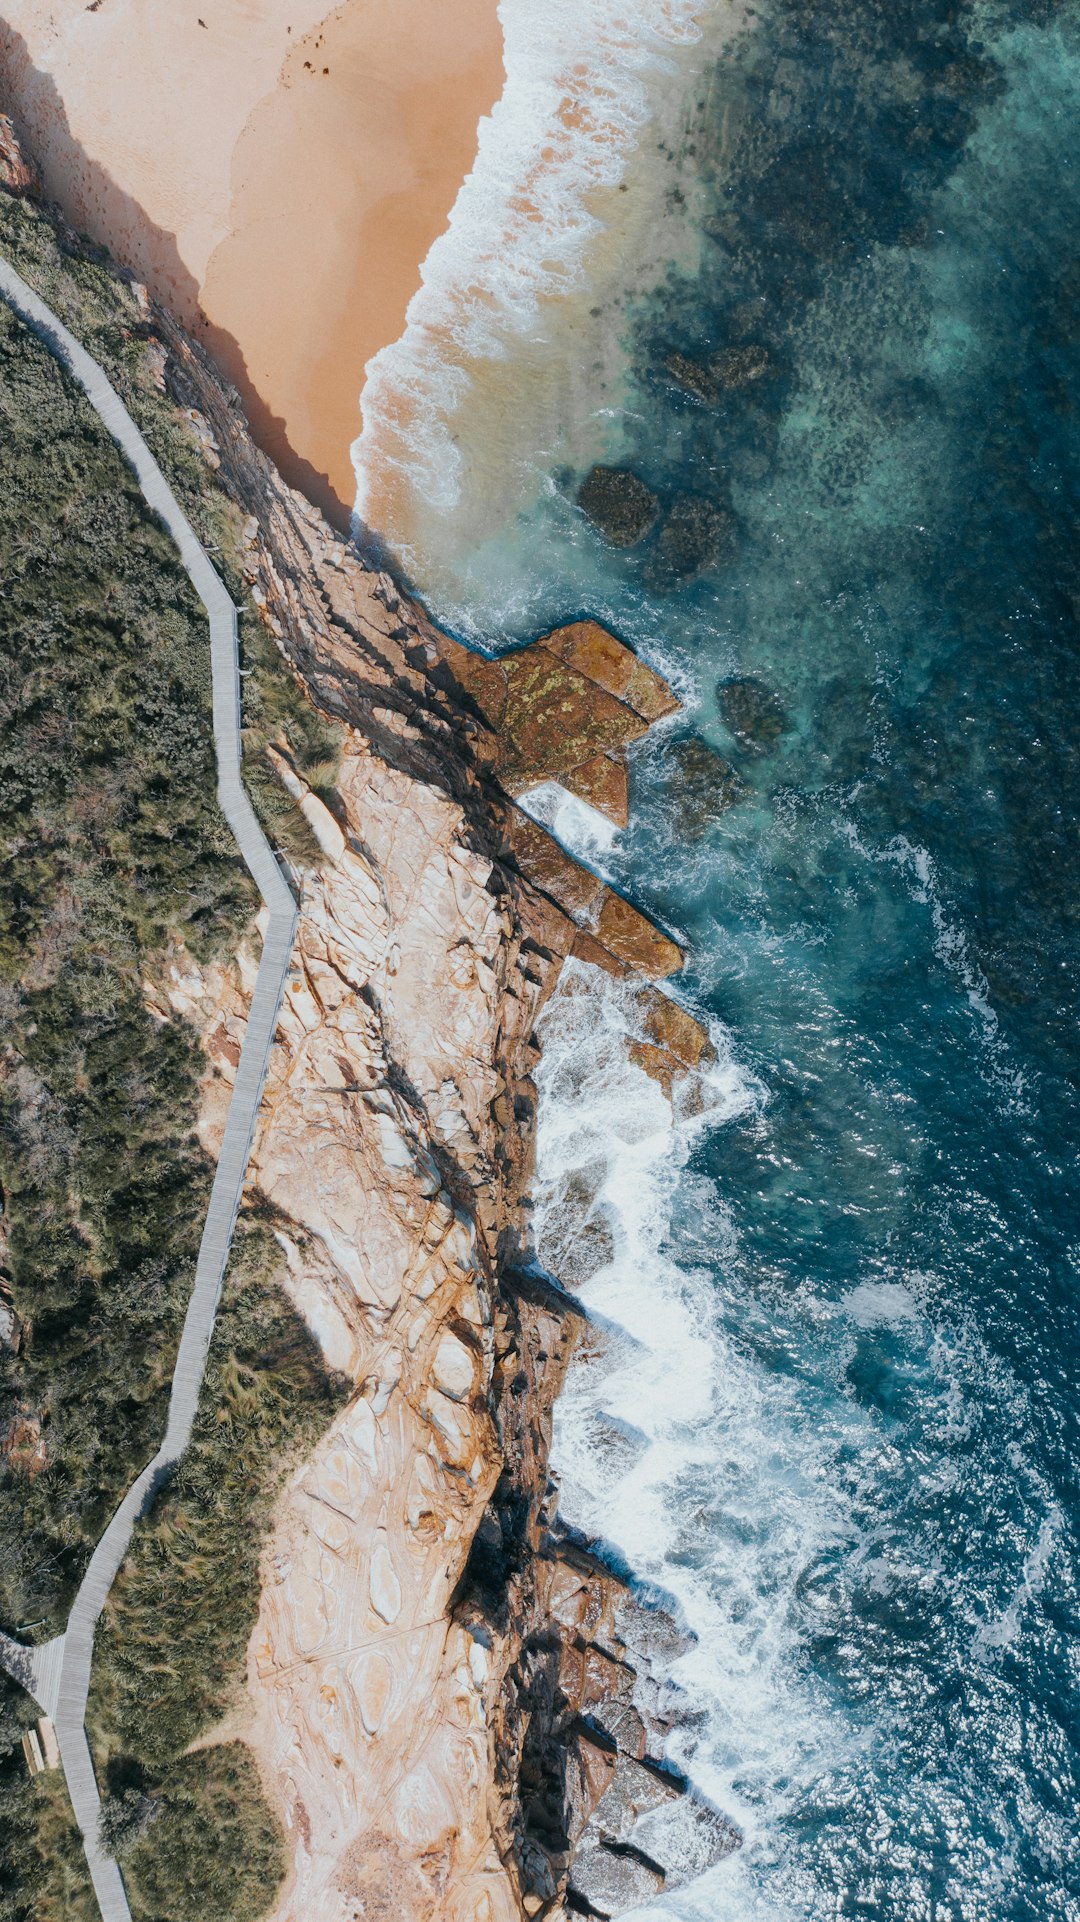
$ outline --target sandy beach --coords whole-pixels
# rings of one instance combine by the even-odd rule
[[[343,525],[356,491],[349,450],[357,431],[364,365],[378,349],[399,338],[427,251],[441,232],[475,154],[478,121],[494,105],[503,83],[502,39],[494,0],[456,0],[452,8],[421,0],[349,0],[333,9],[323,0],[96,0],[8,0],[0,30],[0,105],[15,114],[42,166],[48,187],[75,224],[104,243],[201,335],[240,390],[257,436],[291,481]]]

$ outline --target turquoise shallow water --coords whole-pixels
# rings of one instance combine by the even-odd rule
[[[685,1280],[717,1371],[688,1443],[661,1464],[668,1534],[640,1551],[652,1579],[699,1596],[712,1640],[695,1758],[748,1832],[741,1859],[675,1902],[676,1913],[946,1922],[1080,1919],[1080,1645],[1077,1595],[1080,849],[1077,826],[1080,743],[1080,8],[973,8],[955,0],[856,0],[842,8],[775,0],[687,110],[695,187],[687,211],[709,234],[700,270],[624,316],[635,373],[626,411],[597,428],[596,458],[625,459],[662,495],[701,495],[734,515],[734,553],[687,579],[666,577],[654,543],[626,556],[607,550],[572,505],[578,475],[560,472],[497,555],[474,557],[456,620],[493,632],[509,619],[521,635],[580,607],[604,617],[678,677],[692,712],[637,750],[632,828],[603,858],[620,884],[689,939],[689,991],[726,1026],[749,1099],[683,1146],[653,1241],[621,1244]],[[750,344],[767,349],[769,373],[706,406],[664,372],[665,357]],[[695,823],[680,792],[680,739],[710,743],[742,777],[743,798]],[[777,703],[764,752],[732,733],[722,684],[751,676]]]

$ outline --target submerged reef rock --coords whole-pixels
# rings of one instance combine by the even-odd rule
[[[656,496],[643,480],[630,470],[596,465],[591,469],[578,491],[577,502],[582,511],[605,538],[617,547],[628,548],[637,544],[650,532],[659,515],[659,503]]]
[[[768,351],[761,345],[750,344],[723,350],[714,357],[710,365],[713,376],[719,389],[736,390],[747,386],[761,379],[769,370],[770,362]]]
[[[724,392],[742,389],[760,379],[770,370],[769,352],[761,345],[749,344],[730,348],[704,358],[695,357],[674,349],[667,353],[663,362],[664,371],[688,395],[708,405],[715,405]]]
[[[721,813],[745,798],[748,790],[742,779],[717,750],[697,736],[689,736],[673,744],[666,758],[665,770],[679,838],[688,842],[700,840]]]
[[[741,746],[759,754],[770,753],[792,726],[777,697],[760,681],[752,677],[721,682],[717,687],[717,700],[723,719]]]
[[[699,495],[685,494],[676,497],[664,518],[659,535],[649,556],[646,572],[653,591],[670,591],[694,576],[733,559],[736,549],[737,522],[730,509],[721,503]]]

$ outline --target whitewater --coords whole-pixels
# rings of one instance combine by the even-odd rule
[[[554,1457],[565,1519],[676,1611],[696,1639],[673,1673],[694,1710],[675,1757],[742,1830],[743,1849],[656,1909],[689,1922],[1080,1922],[1079,1316],[1080,640],[1074,530],[1079,520],[1080,7],[917,0],[748,8],[503,5],[508,80],[446,234],[430,256],[404,339],[370,365],[357,458],[360,512],[399,547],[436,616],[493,650],[586,611],[624,636],[677,687],[684,709],[633,749],[631,825],[622,833],[550,786],[525,801],[559,838],[681,936],[690,958],[673,990],[709,1025],[717,1056],[701,1102],[667,1097],[628,1058],[632,1014],[617,983],[574,968],[543,1018],[535,1211],[537,1254],[557,1275],[570,1233],[591,1254],[577,1281],[594,1330],[557,1411]],[[737,530],[734,554],[660,580],[649,539],[627,554],[605,545],[575,503],[593,461],[629,466],[650,484],[663,517],[688,498],[722,505]],[[703,401],[671,372],[747,349],[766,373]]]

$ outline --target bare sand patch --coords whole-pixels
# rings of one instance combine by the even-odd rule
[[[475,153],[477,124],[502,89],[502,41],[494,0],[456,0],[452,7],[421,0],[349,0],[331,9],[324,0],[96,0],[8,0],[0,30],[0,103],[16,114],[41,164],[48,187],[77,226],[102,241],[204,339],[240,390],[258,437],[289,478],[341,523],[351,509],[355,484],[348,450],[360,424],[358,400],[367,359],[400,334],[423,259],[440,232]]]

